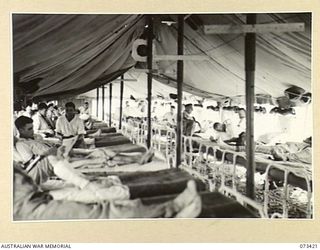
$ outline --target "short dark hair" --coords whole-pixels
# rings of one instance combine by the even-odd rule
[[[38,106],[38,110],[48,109],[48,107],[46,103],[40,103]]]
[[[218,126],[219,125],[221,124],[219,122],[215,122],[213,125],[213,127],[215,130]]]
[[[88,104],[89,106],[89,102],[87,101],[85,102],[84,103],[84,104]]]
[[[21,103],[16,102],[15,104],[14,102],[14,111],[21,111],[22,110],[22,106]]]
[[[48,108],[51,107],[55,106],[53,105],[55,104],[51,103],[49,105],[48,103]]]
[[[30,118],[25,116],[22,116],[18,117],[15,121],[15,125],[18,130],[22,128],[27,124],[33,123],[33,120]]]
[[[65,104],[65,108],[70,107],[75,109],[75,104],[72,102],[68,102]]]

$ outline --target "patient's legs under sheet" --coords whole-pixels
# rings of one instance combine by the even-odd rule
[[[312,151],[311,147],[309,147],[304,149],[299,152],[295,153],[290,153],[288,156],[288,160],[291,162],[297,162],[311,164],[312,162]]]
[[[201,200],[195,190],[195,183],[188,184],[187,189],[173,201],[157,205],[146,206],[142,204],[140,200],[131,200],[111,202],[103,202],[95,204],[86,204],[68,201],[53,201],[51,196],[44,192],[40,191],[38,187],[29,176],[24,173],[20,168],[14,165],[14,199],[13,210],[14,220],[44,220],[67,219],[93,219],[116,218],[134,218],[169,217],[173,216],[182,217],[195,217],[200,213],[201,207]]]
[[[141,200],[121,200],[110,203],[110,218],[145,218],[168,217],[191,218],[196,217],[200,214],[201,210],[201,199],[197,192],[196,187],[196,183],[193,181],[189,181],[185,190],[173,200],[161,204],[157,204],[146,206],[142,204]],[[127,217],[122,217],[125,215]]]
[[[129,199],[130,197],[129,188],[121,183],[120,179],[116,176],[111,176],[107,178],[107,183],[98,183],[92,182],[88,185],[82,189],[75,187],[68,187],[60,189],[52,190],[48,193],[56,200],[64,200],[75,201],[85,203],[94,203],[100,201],[109,201]]]
[[[78,168],[82,166],[82,162],[84,166],[85,165],[90,165],[90,159],[89,161],[90,158],[93,164],[96,160],[98,164],[103,164],[104,161],[108,163],[107,165],[124,165],[134,163],[144,164],[148,162],[152,159],[154,155],[154,151],[150,150],[144,153],[140,152],[137,152],[137,153],[133,155],[133,154],[128,155],[127,153],[122,153],[120,152],[116,153],[110,150],[106,149],[93,149],[95,150],[79,151],[81,150],[74,151],[81,154],[86,155],[86,159],[78,159],[72,162],[72,164],[74,168]],[[108,159],[113,160],[107,162]],[[88,164],[85,162],[89,160]]]
[[[52,166],[50,164],[47,158],[42,158],[28,173],[28,174],[34,181],[37,184],[43,183],[49,179],[49,177],[54,175]]]

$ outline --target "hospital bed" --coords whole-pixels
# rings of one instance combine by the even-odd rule
[[[308,219],[312,217],[312,175],[311,166],[308,164],[274,161],[260,154],[256,154],[255,158],[256,172],[263,173],[265,177],[264,184],[261,188],[263,191],[263,198],[264,210],[266,214],[268,213],[269,201],[275,199],[282,204],[282,211],[272,215],[269,210],[269,216],[288,217],[288,211],[290,206],[302,211]],[[212,190],[229,188],[230,185],[235,192],[236,186],[237,172],[240,168],[244,169],[244,177],[245,179],[246,160],[244,152],[237,152],[236,146],[234,150],[221,148],[215,143],[199,138],[188,137],[184,139],[184,165],[190,170],[194,170],[192,173],[207,182],[210,189]],[[301,207],[296,201],[295,204],[289,195],[293,188],[299,188],[306,191],[307,200]],[[274,191],[269,189],[270,180],[282,184],[276,196]],[[225,185],[227,178],[229,182],[229,185]],[[197,145],[196,149],[193,145]]]
[[[158,171],[112,172],[94,172],[88,173],[87,171],[88,176],[93,176],[96,178],[104,178],[111,174],[119,176],[123,184],[129,187],[132,200],[133,199],[140,198],[144,204],[155,204],[167,201],[174,198],[185,189],[187,181],[194,178],[188,172],[182,169],[176,169],[172,168]],[[199,216],[201,218],[255,218],[260,216],[259,210],[249,209],[245,204],[241,204],[234,199],[231,198],[218,192],[207,192],[204,183],[197,179],[197,189],[201,197],[202,203],[202,210]]]

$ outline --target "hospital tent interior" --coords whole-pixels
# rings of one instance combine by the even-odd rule
[[[188,181],[194,180],[201,200],[201,210],[194,217],[211,218],[313,218],[313,191],[312,140],[313,124],[311,69],[311,44],[312,24],[311,13],[267,13],[249,14],[234,13],[230,14],[147,14],[13,14],[12,18],[14,118],[26,111],[28,104],[33,112],[37,112],[38,103],[53,103],[62,114],[66,103],[73,102],[81,115],[83,106],[87,103],[89,112],[83,120],[93,121],[86,134],[98,132],[98,136],[84,138],[85,148],[73,150],[92,152],[96,150],[131,156],[147,153],[152,149],[152,159],[145,163],[113,164],[112,159],[97,165],[82,165],[73,170],[87,178],[103,180],[115,175],[129,190],[131,199],[139,199],[146,205],[159,204],[173,199],[186,188]],[[244,125],[243,133],[232,133],[236,140],[220,141],[213,124],[219,123],[238,131],[241,121]],[[190,133],[185,130],[186,119],[184,113],[191,104],[192,128]],[[65,189],[65,181],[53,176],[45,187],[57,189],[58,181]],[[60,146],[63,140],[44,136],[43,141]],[[173,111],[173,123],[169,123],[163,117]],[[244,141],[239,142],[241,135],[245,137]]]

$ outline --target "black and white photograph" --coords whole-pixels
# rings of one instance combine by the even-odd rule
[[[12,220],[16,222],[69,220],[168,219],[194,218],[205,219],[245,219],[314,220],[314,196],[312,144],[313,135],[312,68],[312,12],[200,13],[156,13],[111,14],[12,12],[11,20],[12,78],[12,111],[11,115],[12,137]]]

